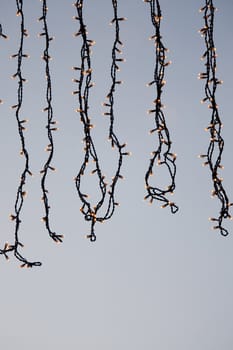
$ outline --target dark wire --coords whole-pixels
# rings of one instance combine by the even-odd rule
[[[154,115],[155,123],[155,128],[150,131],[151,134],[156,132],[158,136],[158,146],[156,150],[152,152],[152,156],[150,160],[149,167],[145,175],[145,179],[147,194],[144,199],[149,199],[151,204],[155,200],[161,201],[163,203],[161,207],[164,208],[169,206],[172,213],[176,213],[178,210],[178,206],[167,198],[167,194],[173,194],[176,186],[175,184],[176,168],[176,154],[170,152],[172,143],[170,137],[169,131],[167,127],[165,117],[163,111],[162,96],[163,88],[166,83],[164,79],[165,69],[171,62],[170,61],[166,62],[166,52],[168,51],[165,47],[162,41],[162,37],[160,31],[160,27],[162,16],[159,1],[151,0],[143,0],[148,3],[149,3],[150,7],[151,20],[155,31],[151,38],[155,44],[155,53],[156,57],[155,60],[154,79],[147,85],[149,86],[156,85],[156,99],[153,101],[155,105],[153,109],[149,110],[148,113]],[[155,187],[151,185],[151,176],[156,163],[159,167],[163,166],[168,170],[171,182],[166,189]]]
[[[20,43],[18,53],[11,56],[11,57],[16,58],[18,62],[17,71],[13,76],[14,78],[18,77],[18,88],[17,93],[18,97],[18,101],[16,105],[12,106],[13,109],[15,109],[15,113],[21,144],[21,150],[20,154],[25,157],[25,165],[23,170],[21,174],[20,181],[17,191],[15,205],[15,213],[10,215],[11,220],[15,222],[15,234],[14,245],[5,244],[4,248],[0,250],[0,254],[4,254],[7,260],[8,258],[7,253],[13,251],[16,258],[17,259],[22,262],[21,267],[28,267],[39,266],[42,264],[39,262],[30,262],[25,258],[21,254],[18,249],[23,246],[19,239],[19,232],[21,221],[21,213],[26,195],[26,191],[24,190],[25,182],[26,184],[27,175],[32,175],[29,165],[29,155],[25,143],[24,131],[25,129],[24,124],[27,120],[20,118],[21,107],[23,102],[23,85],[26,80],[22,75],[22,62],[23,58],[27,58],[29,56],[23,53],[24,37],[28,35],[24,25],[23,0],[16,0],[17,10],[17,16],[21,16],[21,30]]]
[[[51,164],[53,159],[54,149],[54,144],[53,137],[52,133],[57,130],[56,123],[53,119],[52,96],[52,89],[50,69],[49,62],[51,58],[49,54],[49,47],[50,41],[54,38],[49,36],[48,30],[47,19],[47,13],[48,9],[46,0],[43,0],[42,7],[42,15],[39,19],[43,24],[43,32],[39,35],[45,37],[45,47],[42,58],[45,62],[46,78],[47,82],[46,97],[47,106],[44,108],[44,112],[47,112],[47,125],[46,125],[49,144],[46,148],[46,150],[49,154],[47,159],[41,172],[42,176],[41,181],[41,187],[43,195],[42,200],[44,204],[45,211],[45,215],[42,219],[45,223],[45,225],[50,237],[57,243],[62,242],[63,236],[55,233],[51,230],[50,223],[50,207],[48,197],[48,191],[46,187],[46,181],[48,174],[49,170],[54,171],[55,169]]]
[[[3,33],[2,25],[0,23],[0,37],[6,39],[8,39],[8,36],[7,35]],[[4,103],[3,102],[2,98],[1,100],[0,98],[0,104]]]
[[[3,39],[8,39],[8,36],[7,35],[3,33],[2,26],[0,23],[0,37],[5,38]]]
[[[219,169],[224,168],[221,164],[221,159],[224,147],[224,141],[221,135],[222,126],[222,122],[219,115],[219,110],[216,101],[216,91],[218,86],[223,82],[216,77],[216,58],[217,56],[214,41],[214,24],[215,8],[212,0],[206,0],[204,7],[200,9],[200,12],[204,12],[204,27],[200,30],[200,34],[204,37],[206,48],[201,60],[205,60],[206,71],[199,74],[199,79],[205,79],[205,96],[202,101],[204,104],[207,100],[209,104],[208,107],[211,111],[211,119],[210,123],[206,129],[210,134],[210,142],[208,148],[207,153],[199,156],[206,159],[203,165],[208,165],[210,169],[214,188],[212,192],[212,196],[217,196],[221,203],[221,207],[218,218],[210,218],[211,221],[215,221],[216,225],[212,228],[220,230],[221,235],[226,236],[229,234],[228,230],[223,227],[222,224],[223,219],[231,218],[229,211],[229,207],[233,204],[230,203],[227,195],[222,183],[222,179],[218,173]]]
[[[87,237],[92,241],[96,241],[95,228],[96,222],[103,222],[111,218],[118,204],[115,200],[115,191],[118,180],[122,178],[121,172],[123,156],[130,154],[124,150],[126,144],[120,144],[119,140],[114,131],[114,123],[115,119],[114,112],[114,95],[116,86],[122,82],[117,80],[117,70],[119,70],[118,64],[124,60],[117,55],[121,52],[120,47],[122,44],[119,34],[119,22],[126,19],[118,16],[117,1],[112,0],[114,15],[111,24],[115,26],[115,37],[112,50],[112,54],[111,77],[112,81],[110,89],[107,95],[107,101],[104,105],[110,109],[103,114],[110,117],[109,134],[109,138],[111,145],[117,149],[118,155],[118,159],[116,171],[111,183],[109,190],[107,190],[107,184],[100,167],[99,160],[94,142],[91,133],[92,126],[88,111],[89,107],[89,96],[90,90],[93,85],[91,81],[92,79],[92,70],[90,54],[90,49],[94,44],[93,40],[88,39],[87,34],[87,29],[83,17],[83,0],[79,0],[74,4],[77,10],[77,16],[74,18],[79,21],[80,27],[75,36],[82,36],[81,59],[81,67],[74,67],[74,69],[80,71],[79,79],[74,79],[74,82],[78,83],[78,90],[73,92],[78,94],[79,104],[78,112],[79,112],[84,129],[85,136],[83,140],[85,145],[84,150],[85,154],[83,163],[75,179],[76,186],[78,194],[82,203],[81,211],[84,216],[85,220],[90,221],[91,227],[91,232]],[[101,193],[101,197],[97,204],[92,207],[86,194],[82,192],[81,185],[84,174],[88,163],[91,158],[96,165],[92,173],[97,175],[98,179],[98,185]],[[99,211],[106,202],[107,208],[104,215],[98,215]]]

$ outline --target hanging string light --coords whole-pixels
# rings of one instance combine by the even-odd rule
[[[45,225],[50,237],[57,243],[62,242],[63,236],[52,231],[50,224],[50,207],[48,197],[48,191],[46,187],[46,181],[49,171],[53,171],[57,170],[51,165],[53,159],[54,149],[53,133],[59,129],[56,126],[57,122],[53,118],[52,95],[52,88],[50,70],[49,62],[51,58],[49,52],[49,48],[50,42],[54,38],[49,36],[47,20],[47,13],[48,9],[46,0],[42,0],[42,15],[39,19],[43,24],[43,31],[38,35],[45,38],[45,47],[42,58],[45,62],[46,78],[47,83],[46,94],[46,100],[47,104],[43,111],[47,113],[47,124],[46,126],[47,130],[47,134],[49,143],[45,150],[49,153],[48,157],[41,171],[42,176],[41,181],[41,187],[43,195],[42,200],[44,204],[45,211],[45,215],[42,219]]]
[[[107,102],[103,104],[109,109],[103,114],[109,117],[110,121],[109,130],[109,139],[113,148],[117,149],[118,155],[117,167],[108,191],[108,185],[105,181],[105,177],[101,171],[99,159],[93,139],[91,131],[93,127],[88,111],[89,107],[89,93],[94,84],[92,81],[92,68],[90,55],[91,47],[96,43],[87,37],[87,28],[84,22],[83,15],[83,0],[78,0],[74,5],[77,11],[77,16],[73,17],[79,22],[80,27],[75,36],[79,36],[82,38],[81,57],[81,67],[73,67],[74,70],[80,71],[79,79],[73,79],[74,82],[78,84],[78,89],[72,93],[78,95],[79,105],[77,111],[80,115],[81,122],[83,123],[84,132],[85,136],[83,140],[85,146],[84,148],[85,156],[79,172],[75,178],[75,182],[78,194],[82,203],[80,210],[86,220],[90,222],[91,226],[91,232],[86,236],[92,241],[96,241],[95,228],[96,222],[103,222],[111,218],[118,204],[115,199],[115,191],[118,180],[123,178],[121,172],[123,157],[130,154],[125,149],[126,144],[121,144],[118,139],[115,133],[114,128],[115,115],[114,114],[114,95],[117,85],[121,84],[117,77],[117,72],[119,69],[119,63],[123,62],[124,58],[118,58],[121,51],[120,47],[123,45],[120,39],[119,30],[119,23],[126,18],[118,16],[117,0],[112,0],[114,15],[111,24],[115,26],[115,37],[112,50],[111,78],[112,82],[109,92],[106,97]],[[84,193],[81,188],[82,179],[84,176],[89,160],[93,160],[95,167],[92,172],[97,176],[98,185],[100,190],[101,196],[96,205],[93,207],[88,199],[88,195]],[[107,202],[105,214],[100,215],[99,211]]]
[[[223,180],[218,173],[223,167],[221,163],[221,160],[224,147],[224,141],[221,134],[222,128],[222,122],[220,118],[218,106],[216,100],[216,91],[218,86],[223,82],[216,77],[216,57],[217,57],[213,34],[214,28],[214,18],[216,9],[213,4],[212,0],[205,0],[205,6],[199,10],[203,13],[204,23],[204,27],[199,31],[205,42],[205,51],[201,58],[205,63],[206,70],[204,72],[200,73],[198,78],[205,80],[205,96],[202,100],[201,103],[209,102],[208,107],[211,111],[211,119],[210,123],[205,130],[210,133],[210,142],[207,150],[207,154],[203,154],[198,157],[205,159],[204,165],[208,165],[210,170],[214,189],[212,192],[212,197],[217,196],[221,204],[221,209],[217,218],[210,218],[210,221],[214,221],[215,223],[214,229],[218,229],[223,236],[227,236],[229,232],[222,225],[223,219],[231,218],[229,211],[229,207],[233,204],[230,203],[222,182]]]
[[[4,255],[7,260],[8,258],[8,253],[13,252],[15,257],[22,263],[20,267],[28,267],[39,266],[42,264],[39,262],[30,262],[24,257],[22,255],[19,250],[23,245],[19,238],[19,231],[22,220],[21,219],[21,213],[27,193],[25,189],[26,180],[28,175],[32,175],[29,165],[29,155],[26,146],[25,140],[24,133],[26,129],[25,124],[27,120],[21,118],[21,109],[23,101],[23,85],[27,80],[23,77],[22,68],[22,62],[24,58],[29,58],[28,54],[24,54],[24,37],[29,35],[28,34],[24,24],[23,0],[16,0],[17,10],[17,16],[21,17],[21,22],[20,26],[21,30],[20,43],[19,48],[17,53],[10,56],[13,58],[17,58],[17,71],[12,77],[18,79],[18,88],[17,92],[18,100],[17,104],[13,105],[11,109],[15,110],[15,115],[17,123],[18,131],[21,143],[21,149],[20,154],[24,157],[25,161],[24,169],[21,174],[20,181],[17,191],[15,205],[14,210],[15,208],[14,214],[10,214],[10,219],[15,222],[15,236],[13,245],[6,243],[3,249],[0,250],[0,254]]]
[[[171,212],[175,214],[178,210],[178,206],[174,202],[169,200],[166,195],[173,194],[176,186],[175,184],[176,168],[176,154],[171,152],[171,147],[172,143],[170,138],[170,134],[167,126],[163,110],[164,106],[162,103],[162,96],[163,88],[166,83],[164,79],[165,72],[165,68],[171,64],[171,61],[166,61],[166,54],[168,50],[164,45],[162,41],[162,37],[160,31],[160,27],[162,16],[160,5],[158,0],[144,0],[144,2],[149,3],[150,7],[151,21],[155,30],[154,34],[149,39],[154,41],[156,58],[155,60],[154,79],[146,86],[156,86],[156,98],[153,102],[155,106],[147,112],[154,117],[156,127],[149,131],[152,135],[155,131],[158,136],[158,146],[156,150],[152,152],[152,156],[150,160],[149,167],[145,175],[145,179],[147,194],[143,199],[149,199],[150,203],[151,203],[155,200],[162,202],[161,208],[170,207]],[[156,163],[159,167],[163,167],[168,171],[171,181],[166,189],[161,188],[151,185],[151,175],[153,175],[153,170]]]

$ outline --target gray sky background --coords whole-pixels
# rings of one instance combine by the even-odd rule
[[[204,86],[196,77],[204,68],[200,58],[204,50],[204,43],[198,32],[204,23],[198,9],[204,5],[204,1],[184,0],[160,0],[164,18],[161,29],[164,43],[170,49],[169,58],[173,63],[166,71],[167,84],[163,96],[167,121],[173,143],[173,150],[177,155],[177,188],[173,199],[181,208],[176,215],[170,214],[169,209],[162,209],[156,202],[151,206],[144,202],[144,175],[156,140],[147,133],[153,126],[153,118],[148,117],[146,111],[151,108],[155,93],[152,88],[146,88],[146,83],[152,80],[154,64],[153,43],[147,39],[153,32],[148,5],[139,0],[119,1],[119,15],[129,18],[120,28],[126,62],[122,64],[119,76],[125,82],[116,91],[116,129],[120,140],[128,143],[128,150],[132,151],[132,157],[126,157],[122,172],[126,179],[118,185],[116,198],[121,204],[111,220],[96,227],[97,241],[92,245],[85,237],[90,227],[79,212],[80,203],[73,180],[83,160],[82,143],[82,126],[74,109],[79,107],[76,99],[71,93],[75,87],[71,80],[76,76],[70,68],[80,63],[80,40],[72,36],[79,24],[71,19],[75,12],[71,1],[48,1],[49,32],[56,37],[51,43],[51,66],[54,114],[60,129],[54,136],[55,149],[54,162],[57,172],[48,174],[48,186],[50,190],[51,224],[56,231],[65,235],[64,243],[58,246],[50,240],[41,219],[45,212],[40,197],[40,172],[47,155],[44,150],[47,144],[45,125],[46,117],[41,111],[45,104],[44,62],[40,59],[45,41],[37,36],[43,25],[36,20],[42,15],[41,2],[25,0],[25,25],[31,36],[25,40],[25,51],[31,58],[23,61],[24,76],[29,80],[24,91],[23,115],[30,120],[25,136],[34,177],[29,179],[26,188],[29,193],[22,212],[23,223],[20,234],[25,245],[23,253],[27,258],[43,261],[42,268],[19,269],[19,263],[12,258],[7,262],[1,257],[0,342],[3,350],[28,349],[137,350],[198,350],[233,350],[233,280],[232,276],[233,256],[233,226],[231,220],[226,224],[231,234],[225,239],[212,229],[208,217],[218,215],[219,202],[210,196],[212,186],[208,169],[202,167],[197,155],[206,151],[209,135],[203,130],[210,122],[210,114],[206,105],[201,105]],[[15,1],[1,1],[1,21],[4,31],[11,38],[7,41],[0,40],[0,96],[5,101],[1,107],[1,154],[0,211],[1,245],[13,239],[14,225],[8,218],[13,209],[19,178],[24,162],[19,155],[20,145],[14,113],[9,107],[17,102],[17,82],[9,77],[16,72],[17,61],[8,57],[18,51],[20,18],[16,17]],[[114,155],[107,142],[108,120],[100,115],[104,111],[101,104],[109,88],[112,39],[115,31],[109,25],[112,15],[111,0],[85,1],[85,14],[90,39],[96,40],[92,58],[96,86],[91,92],[91,113],[95,126],[94,135],[105,172],[109,178],[114,170]],[[217,90],[217,99],[224,125],[223,134],[225,141],[223,178],[229,197],[233,202],[232,178],[233,174],[232,149],[233,145],[232,90],[233,73],[232,66],[232,18],[233,4],[231,0],[216,1],[215,42],[218,54],[218,75],[225,83]],[[158,169],[153,178],[163,182]],[[90,195],[95,190],[90,176]]]

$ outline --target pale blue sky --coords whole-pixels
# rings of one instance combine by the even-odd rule
[[[121,67],[120,77],[125,83],[116,90],[116,129],[121,141],[127,143],[133,157],[126,158],[122,172],[126,179],[118,185],[116,198],[121,204],[110,221],[96,227],[97,240],[94,245],[84,238],[90,229],[79,212],[80,202],[72,179],[77,173],[83,157],[81,140],[82,128],[78,115],[73,110],[79,106],[72,93],[74,73],[70,68],[80,63],[80,40],[71,36],[77,29],[77,23],[71,19],[76,13],[71,1],[48,1],[49,32],[56,37],[51,44],[51,66],[54,114],[59,123],[60,130],[54,134],[55,149],[54,162],[57,172],[49,174],[48,185],[50,190],[51,222],[56,231],[65,235],[64,243],[58,246],[50,240],[40,219],[44,214],[41,197],[39,172],[47,154],[43,151],[46,146],[45,116],[41,111],[45,104],[44,63],[41,59],[44,41],[36,35],[42,30],[37,18],[41,16],[41,1],[24,0],[25,24],[31,36],[25,42],[25,50],[31,57],[23,62],[23,69],[28,80],[24,94],[23,113],[30,121],[25,136],[31,159],[31,167],[35,176],[29,179],[27,185],[28,195],[22,214],[23,222],[20,234],[25,245],[23,252],[27,258],[43,261],[42,268],[18,269],[19,263],[12,258],[7,262],[1,257],[0,343],[4,350],[23,349],[141,350],[232,350],[233,344],[233,272],[233,224],[228,222],[230,235],[225,239],[212,229],[208,217],[218,214],[219,202],[210,197],[212,186],[208,169],[202,167],[197,155],[206,150],[209,137],[204,128],[209,124],[210,114],[207,107],[200,104],[204,86],[196,77],[203,68],[200,58],[204,49],[204,43],[198,32],[203,23],[199,9],[205,1],[183,0],[160,0],[164,19],[161,27],[164,42],[170,50],[169,55],[172,64],[166,71],[167,83],[163,98],[166,116],[177,159],[177,189],[173,197],[181,209],[175,216],[155,203],[151,206],[144,202],[144,175],[155,140],[148,132],[153,126],[153,119],[147,115],[155,95],[153,88],[146,88],[146,83],[152,80],[154,61],[153,43],[147,39],[153,33],[148,5],[139,0],[119,0],[119,15],[129,19],[120,26],[126,61]],[[20,146],[14,114],[9,107],[15,103],[17,83],[9,77],[15,72],[17,61],[8,57],[18,50],[19,18],[15,16],[16,11],[15,0],[1,2],[1,23],[10,40],[0,40],[0,97],[5,101],[1,107],[1,156],[0,209],[1,245],[12,240],[14,227],[8,218],[13,209],[16,191],[23,161],[19,154]],[[113,155],[107,141],[107,119],[102,116],[103,108],[101,104],[109,88],[110,79],[109,75],[113,29],[109,24],[112,17],[111,0],[87,1],[84,12],[90,38],[96,41],[92,59],[96,86],[91,93],[91,113],[95,126],[94,135],[106,174],[110,177],[114,168]],[[232,152],[233,142],[232,96],[233,92],[232,45],[232,18],[233,4],[230,0],[214,1],[219,10],[216,14],[215,39],[218,55],[218,75],[225,83],[218,89],[217,98],[224,126],[223,133],[225,141],[223,178],[230,198],[233,202],[232,178],[233,174]],[[161,181],[159,173],[153,176]]]

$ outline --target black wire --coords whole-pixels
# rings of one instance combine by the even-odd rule
[[[2,25],[0,23],[0,37],[6,39],[8,39],[8,36],[7,35],[3,33]],[[1,100],[0,98],[0,104],[4,103],[3,102],[2,98]]]
[[[47,114],[47,124],[46,126],[47,130],[47,134],[49,143],[46,149],[49,155],[41,171],[42,176],[41,181],[41,187],[43,195],[42,200],[44,204],[45,211],[45,215],[42,219],[45,223],[45,225],[50,237],[57,243],[62,242],[63,235],[57,234],[51,230],[50,223],[50,207],[48,197],[48,191],[46,187],[46,181],[48,174],[49,170],[54,171],[55,169],[51,164],[53,159],[54,149],[54,144],[53,137],[52,133],[57,130],[56,123],[53,119],[52,96],[52,89],[50,69],[49,62],[51,58],[49,54],[49,48],[50,42],[53,38],[49,36],[48,30],[47,19],[47,12],[48,10],[47,5],[47,1],[43,0],[42,7],[42,15],[39,19],[43,24],[43,32],[39,35],[45,37],[45,47],[42,58],[45,62],[46,77],[47,83],[46,96],[46,100],[47,104],[44,110]]]
[[[222,122],[219,115],[219,111],[216,99],[216,93],[217,87],[223,82],[216,77],[216,49],[214,43],[214,24],[215,8],[212,0],[206,0],[204,7],[200,9],[200,12],[204,12],[204,27],[200,30],[200,34],[204,37],[206,49],[201,59],[205,60],[205,65],[206,69],[205,72],[199,74],[199,79],[205,79],[205,96],[202,101],[203,102],[208,101],[211,112],[211,120],[209,125],[206,129],[210,134],[210,142],[207,150],[207,154],[199,156],[206,159],[204,165],[208,165],[210,170],[214,188],[212,192],[212,196],[217,196],[221,204],[221,206],[218,218],[210,218],[210,220],[217,222],[213,229],[219,229],[221,235],[226,236],[229,234],[228,230],[223,227],[222,224],[223,219],[230,218],[229,207],[233,204],[230,203],[227,195],[222,183],[222,179],[217,172],[222,168],[221,161],[224,145],[224,141],[221,135],[222,126]]]
[[[118,63],[125,60],[118,58],[118,53],[122,52],[119,47],[122,46],[119,34],[119,22],[126,19],[118,17],[117,0],[112,0],[114,16],[111,22],[115,27],[115,37],[112,50],[112,54],[111,77],[112,81],[105,105],[109,110],[104,114],[110,118],[109,133],[109,138],[111,145],[117,149],[118,155],[118,160],[115,174],[113,177],[109,190],[106,190],[108,186],[106,182],[99,164],[99,160],[95,145],[91,133],[92,126],[88,111],[89,107],[89,95],[92,84],[92,70],[90,54],[90,48],[95,42],[87,38],[87,32],[83,17],[83,0],[78,0],[75,4],[77,11],[77,17],[74,18],[79,21],[80,27],[75,36],[82,36],[81,59],[81,67],[75,67],[73,68],[80,71],[80,78],[74,80],[78,85],[78,91],[73,92],[78,94],[79,104],[78,112],[79,112],[84,129],[85,156],[80,170],[75,179],[76,187],[79,196],[82,203],[81,211],[87,221],[91,222],[91,233],[86,237],[93,241],[97,239],[94,231],[96,222],[103,222],[111,218],[118,204],[115,200],[115,191],[118,180],[122,178],[121,172],[123,156],[130,154],[124,150],[126,144],[120,143],[114,131],[114,123],[115,119],[114,114],[114,95],[116,86],[122,82],[117,80]],[[89,159],[93,160],[96,168],[92,171],[98,176],[98,185],[101,193],[101,197],[97,204],[92,207],[88,199],[86,194],[82,192],[81,185]],[[99,211],[106,202],[107,208],[104,215],[98,215]]]
[[[29,56],[23,53],[24,37],[28,35],[24,25],[23,0],[16,0],[17,10],[17,16],[20,16],[21,20],[21,32],[19,49],[17,54],[12,55],[13,58],[17,58],[18,65],[17,68],[17,72],[12,76],[18,79],[18,88],[17,93],[18,97],[18,101],[16,105],[12,106],[13,109],[15,109],[15,113],[21,144],[21,154],[25,159],[25,165],[23,170],[21,174],[20,181],[17,191],[15,205],[15,213],[10,215],[11,220],[15,222],[14,245],[5,244],[4,248],[0,250],[0,254],[2,254],[8,259],[7,253],[13,251],[16,258],[17,259],[22,262],[21,267],[28,267],[39,266],[42,264],[39,262],[30,262],[25,258],[21,254],[18,249],[23,246],[19,239],[19,232],[21,221],[21,212],[23,208],[26,192],[24,189],[26,183],[27,175],[32,175],[29,165],[29,155],[26,147],[24,133],[25,128],[24,124],[26,120],[20,118],[20,114],[23,101],[23,85],[26,80],[22,75],[22,62],[23,58],[27,58]]]
[[[167,198],[167,194],[173,194],[176,186],[175,184],[176,168],[176,154],[170,152],[172,143],[170,137],[169,131],[167,127],[165,117],[163,111],[162,96],[163,88],[166,83],[164,79],[165,69],[170,63],[170,61],[166,62],[166,54],[167,50],[162,41],[162,37],[160,31],[160,27],[162,16],[160,5],[158,0],[145,0],[150,6],[150,11],[152,24],[155,30],[154,34],[151,37],[155,44],[155,52],[156,56],[155,60],[154,79],[147,85],[149,86],[156,85],[156,98],[154,101],[155,107],[151,110],[147,111],[155,117],[155,128],[150,131],[151,134],[156,132],[158,136],[158,146],[156,150],[152,152],[152,157],[150,161],[148,169],[145,175],[145,179],[147,194],[144,199],[149,199],[151,203],[155,200],[161,201],[163,203],[161,207],[163,208],[169,206],[172,213],[176,213],[178,210],[178,206]],[[164,166],[168,171],[171,181],[171,183],[164,189],[151,185],[151,176],[156,163],[159,167]]]
[[[5,38],[3,39],[8,39],[8,36],[7,35],[3,33],[2,26],[0,23],[0,37]]]

